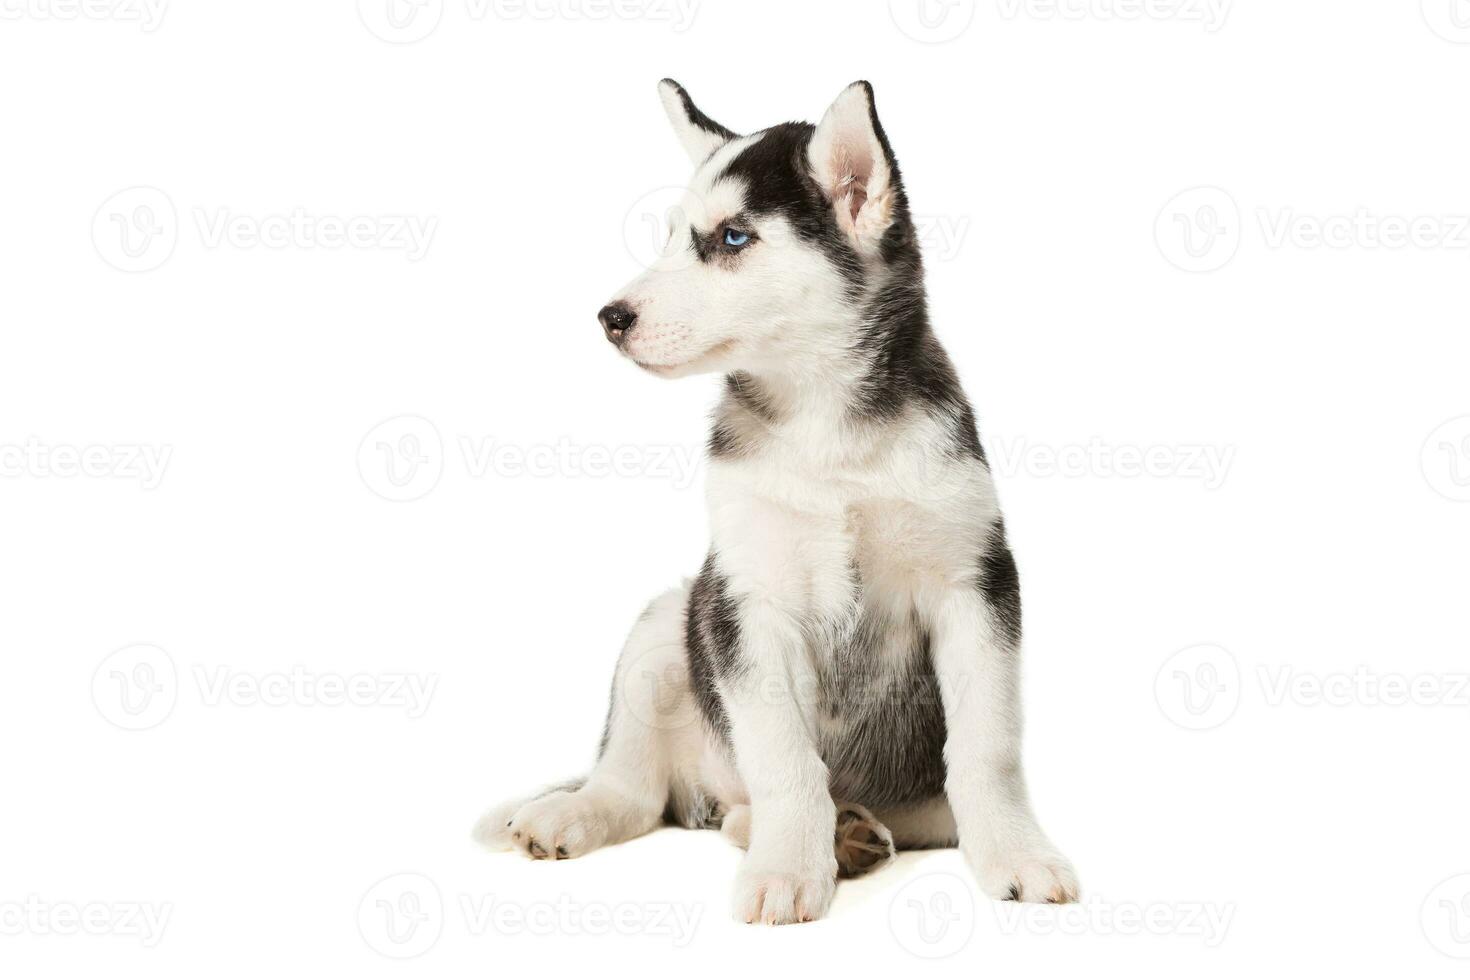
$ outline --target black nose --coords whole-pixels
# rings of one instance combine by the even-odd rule
[[[629,307],[622,303],[614,303],[604,307],[599,311],[598,318],[608,339],[615,344],[620,343],[634,325],[637,319],[637,314]]]

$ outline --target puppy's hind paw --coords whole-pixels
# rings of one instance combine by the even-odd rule
[[[533,859],[562,860],[581,856],[603,845],[609,837],[607,816],[585,792],[555,791],[520,805],[510,812],[503,808],[493,811],[482,820],[495,841],[503,842],[501,849],[517,850]]]
[[[835,836],[835,853],[838,865],[838,876],[842,878],[856,878],[870,873],[892,861],[897,853],[891,833],[865,808],[856,804],[843,803],[838,805]]]
[[[728,809],[723,817],[720,829],[722,836],[739,848],[744,849],[749,846],[751,825],[751,807],[747,804],[736,804]]]

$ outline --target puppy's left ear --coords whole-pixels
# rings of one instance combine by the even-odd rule
[[[872,85],[862,80],[847,87],[829,108],[815,130],[807,152],[812,175],[833,207],[838,226],[847,234],[860,253],[874,254],[897,214],[899,189],[896,163],[876,113]]]

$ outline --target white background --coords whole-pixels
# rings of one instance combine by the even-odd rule
[[[5,146],[0,239],[0,605],[3,615],[0,967],[8,976],[184,977],[273,973],[448,977],[622,973],[893,975],[940,954],[953,974],[1113,970],[1149,977],[1336,971],[1460,976],[1470,951],[1465,595],[1470,527],[1470,332],[1467,327],[1470,8],[1463,0],[1294,2],[930,0],[806,3],[700,0],[693,9],[640,0],[618,7],[494,7],[444,0],[393,30],[380,3],[174,2],[142,23],[131,4],[3,0],[0,51]],[[738,131],[818,115],[848,81],[870,78],[926,235],[934,319],[977,406],[1025,583],[1029,773],[1042,822],[1077,864],[1088,900],[1074,909],[1005,909],[977,897],[956,851],[911,855],[866,882],[844,885],[826,921],[779,931],[733,924],[725,912],[738,854],[714,834],[668,831],[570,863],[538,863],[478,851],[467,832],[483,807],[586,769],[601,729],[613,657],[644,601],[698,568],[706,540],[696,453],[717,383],[648,378],[613,356],[593,314],[637,269],[645,219],[688,169],[653,93],[664,74],[683,80],[704,110]],[[395,229],[406,217],[431,233],[412,251]],[[130,909],[166,917],[162,933],[133,924]],[[351,218],[356,244],[332,237]]]

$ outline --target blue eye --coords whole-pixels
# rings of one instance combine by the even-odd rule
[[[731,247],[740,247],[746,244],[751,240],[749,235],[731,228],[727,228],[724,237],[724,244]]]

